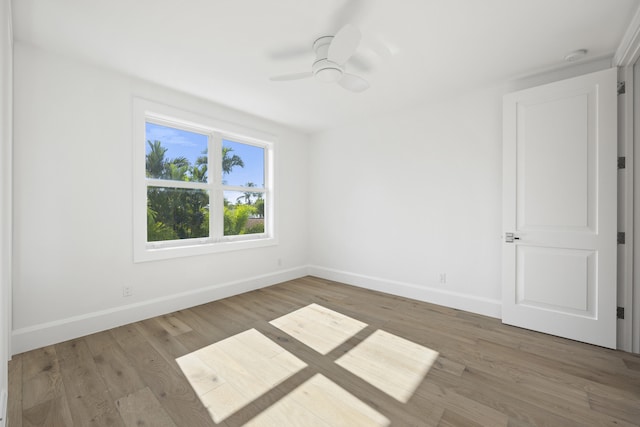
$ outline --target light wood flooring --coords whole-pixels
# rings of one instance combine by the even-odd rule
[[[14,356],[9,366],[8,426],[176,426],[180,427],[217,426],[416,426],[640,426],[640,360],[638,356],[502,325],[499,320],[319,279],[307,277]]]

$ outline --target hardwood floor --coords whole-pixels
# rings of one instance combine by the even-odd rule
[[[365,426],[640,426],[640,357],[508,326],[496,319],[308,277],[13,356],[9,366],[8,427],[54,426],[239,426],[247,424],[253,426]],[[324,318],[286,316],[306,307]],[[215,388],[228,380],[232,393]],[[221,365],[222,351],[236,355]],[[286,368],[270,369],[271,357]],[[331,327],[347,333],[324,334]],[[238,388],[246,400],[238,404]]]

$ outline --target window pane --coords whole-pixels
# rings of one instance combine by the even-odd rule
[[[265,202],[263,193],[240,192],[230,191],[224,191],[224,236],[263,233],[264,231]]]
[[[166,187],[147,187],[147,242],[209,237],[209,194],[207,190],[170,188]]]
[[[207,158],[208,136],[197,133],[146,122],[146,176],[150,178],[185,181],[207,182]]]
[[[223,140],[222,155],[223,153],[222,163],[223,183],[226,185],[255,187],[264,188],[264,163],[265,149],[263,148],[227,140]]]

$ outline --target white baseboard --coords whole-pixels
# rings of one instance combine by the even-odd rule
[[[305,276],[307,275],[307,268],[303,266],[208,287],[114,308],[22,328],[13,331],[11,350],[16,354],[116,327],[224,298]]]
[[[303,266],[190,291],[105,310],[67,318],[14,330],[12,334],[12,353],[16,354],[116,327],[224,298],[309,275],[400,296],[454,308],[497,318],[501,318],[501,305],[500,301],[487,298],[472,296],[454,292],[358,274],[317,266]]]
[[[501,302],[497,300],[458,293],[430,287],[384,279],[317,266],[308,266],[308,274],[325,279],[396,295],[457,309],[463,310],[496,318],[501,318]]]

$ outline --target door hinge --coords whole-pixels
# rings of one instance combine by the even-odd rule
[[[618,232],[617,235],[617,243],[620,244],[625,244],[625,232]]]
[[[623,157],[618,157],[617,164],[617,168],[620,169],[625,169],[626,167],[626,157],[622,156]]]
[[[624,307],[617,307],[617,318],[620,319],[624,319]]]
[[[625,81],[621,81],[617,83],[617,93],[618,95],[625,94],[626,92],[626,85]]]

